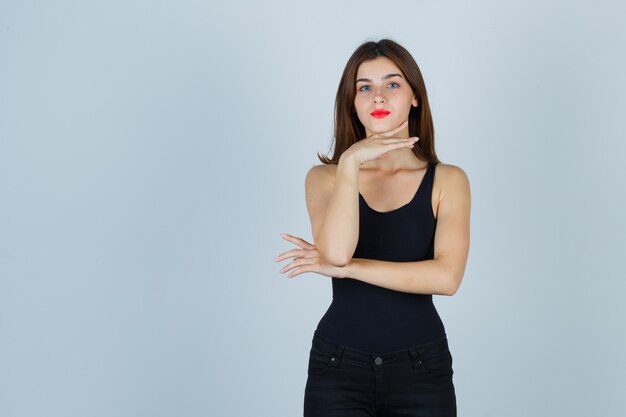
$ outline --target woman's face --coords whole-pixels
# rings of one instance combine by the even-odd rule
[[[380,133],[391,130],[398,126],[408,118],[411,105],[417,107],[418,103],[409,84],[400,70],[389,58],[381,56],[372,60],[366,61],[359,66],[356,78],[356,92],[354,103],[357,115],[366,130],[367,137],[375,133]],[[385,117],[375,117],[371,113],[378,108],[389,112]],[[408,137],[408,126],[401,131],[394,137]]]

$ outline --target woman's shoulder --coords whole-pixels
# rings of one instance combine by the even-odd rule
[[[465,171],[460,167],[456,165],[441,163],[442,162],[436,164],[435,168],[434,187],[440,191],[452,191],[457,192],[462,190],[469,191],[469,179]]]
[[[307,178],[323,178],[330,179],[334,182],[336,172],[337,168],[337,164],[320,164],[318,165],[313,165],[309,170],[307,174]]]
[[[467,175],[464,170],[460,167],[456,165],[439,162],[435,165],[436,173],[443,177],[450,178],[460,178],[465,177],[467,180]]]
[[[306,175],[305,180],[305,187],[307,191],[310,190],[317,189],[321,187],[325,189],[332,188],[334,185],[336,170],[336,165],[330,164],[322,164],[318,165],[313,165],[309,170]]]

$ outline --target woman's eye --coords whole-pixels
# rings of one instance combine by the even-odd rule
[[[363,89],[365,88],[369,88],[369,86],[365,85],[364,85],[359,88],[359,91],[367,91],[365,90]],[[391,83],[387,85],[393,85],[397,86],[393,88],[398,88],[399,86],[399,84],[394,82]]]

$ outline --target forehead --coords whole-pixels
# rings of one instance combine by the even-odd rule
[[[393,61],[386,57],[380,56],[372,60],[365,61],[360,64],[357,73],[357,78],[369,78],[374,80],[378,80],[383,76],[389,73],[398,73],[403,74]]]

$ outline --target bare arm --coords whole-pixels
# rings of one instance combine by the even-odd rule
[[[305,183],[307,207],[311,221],[312,232],[315,246],[327,262],[337,266],[344,266],[348,263],[355,251],[359,235],[359,210],[358,201],[359,168],[360,164],[348,153],[344,153],[339,160],[334,179],[329,175],[327,170],[318,166],[312,168],[307,175]]]
[[[394,262],[354,258],[344,267],[343,277],[354,278],[375,285],[403,292],[426,294],[454,295],[460,286],[464,273],[469,251],[470,231],[470,187],[466,174],[458,167],[449,165],[441,189],[435,236],[434,259],[414,262]]]
[[[349,262],[355,252],[359,236],[359,170],[362,163],[381,157],[387,152],[404,147],[412,147],[417,138],[393,138],[392,136],[408,125],[408,119],[390,131],[373,135],[354,144],[340,156],[337,168],[334,176],[329,176],[327,168],[318,166],[312,168],[307,175],[305,184],[306,192],[307,207],[311,221],[314,244],[321,255],[327,262],[333,265],[343,267]]]
[[[396,262],[368,259],[354,258],[345,266],[343,277],[356,279],[374,285],[402,292],[425,294],[452,295],[452,281],[448,275],[445,267],[439,262],[435,260],[428,260],[412,262]]]

